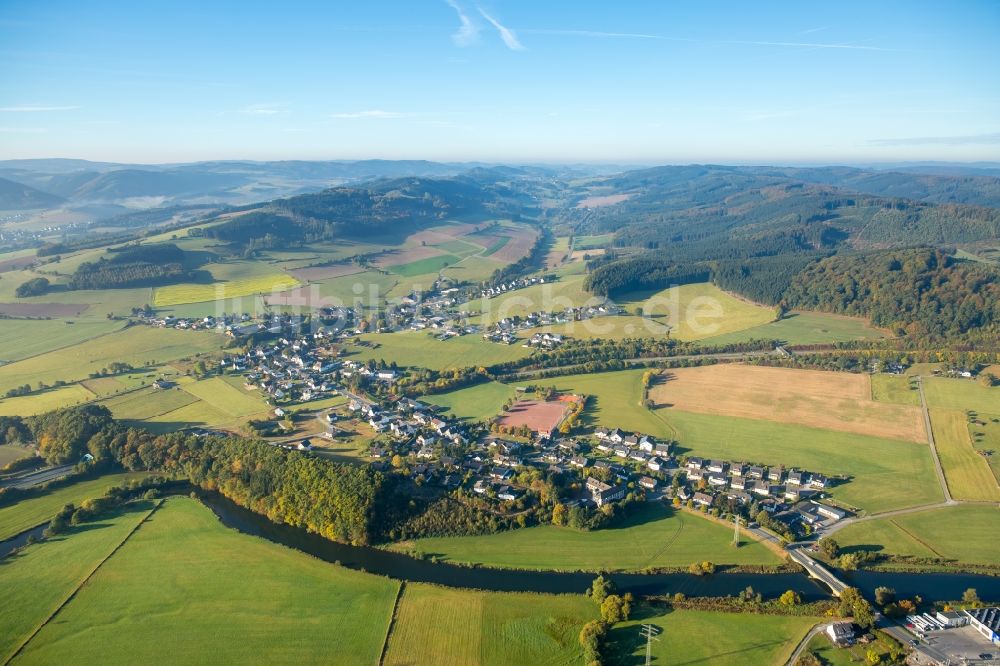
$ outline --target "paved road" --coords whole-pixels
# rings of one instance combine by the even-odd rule
[[[950,502],[940,502],[932,504],[911,507],[871,514],[860,517],[850,517],[828,526],[817,532],[816,537],[828,537],[843,528],[853,524],[883,518],[887,518],[951,506],[963,503],[953,500]]]
[[[932,429],[931,422],[924,391],[922,376],[917,375],[917,382],[921,404],[928,440],[932,453],[936,471],[943,493],[946,505],[952,505],[957,503],[951,496],[938,454]]]
[[[28,489],[63,477],[69,474],[73,470],[73,465],[62,465],[64,466],[51,467],[0,482],[1,487],[10,488]]]
[[[654,362],[672,360],[713,359],[724,360],[738,360],[744,358],[775,356],[780,354],[774,350],[767,351],[754,351],[707,354],[695,354],[670,356],[640,357],[621,360],[624,363]],[[563,366],[557,366],[550,368],[544,368],[513,373],[509,377],[513,379],[532,376],[554,370],[564,371],[582,367],[587,363],[581,363]]]
[[[810,641],[817,635],[825,630],[829,623],[824,623],[814,626],[799,643],[787,662],[787,666],[793,666],[807,646]]]

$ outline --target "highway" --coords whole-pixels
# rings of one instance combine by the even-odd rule
[[[73,469],[73,465],[62,465],[43,469],[16,477],[7,479],[0,481],[0,487],[26,489],[30,488],[61,478],[69,474]]]

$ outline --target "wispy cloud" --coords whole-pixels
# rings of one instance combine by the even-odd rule
[[[969,135],[944,136],[928,137],[911,137],[880,139],[872,139],[867,142],[872,145],[891,146],[918,145],[945,145],[1000,144],[1000,132]]]
[[[49,130],[43,128],[9,127],[0,127],[0,133],[13,134],[38,134],[45,133]]]
[[[39,105],[22,105],[16,106],[0,107],[0,112],[24,113],[51,112],[70,111],[79,109],[79,106],[61,106]]]
[[[262,115],[264,116],[277,115],[286,111],[287,109],[285,104],[264,103],[247,105],[238,111],[241,113],[251,115]]]
[[[478,40],[480,29],[454,0],[446,0],[447,4],[457,13],[460,23],[458,30],[452,34],[452,40],[456,45],[464,47],[470,45]]]
[[[811,34],[829,29],[829,26],[824,26],[820,27],[816,27],[808,29],[803,30],[798,33],[803,35],[807,34]]]
[[[410,114],[376,109],[374,110],[369,110],[353,112],[344,112],[332,114],[332,118],[345,119],[389,119],[406,117]]]
[[[502,40],[507,47],[512,50],[518,51],[527,50],[519,40],[514,32],[500,23],[496,19],[481,8],[478,8],[479,13],[497,30]]]

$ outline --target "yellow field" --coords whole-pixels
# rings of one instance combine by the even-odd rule
[[[73,384],[43,392],[38,394],[5,399],[0,402],[0,416],[31,416],[93,400],[95,395],[83,387],[77,384]]]
[[[641,293],[616,301],[631,314],[639,307],[645,317],[661,325],[670,326],[670,337],[684,341],[699,340],[766,324],[774,319],[774,310],[742,300],[722,290],[710,283],[700,283],[679,286],[651,293]]]
[[[268,408],[259,397],[258,392],[251,393],[233,386],[220,377],[213,378],[183,385],[183,390],[207,403],[212,407],[232,416],[237,417],[266,412]]]
[[[298,280],[284,273],[251,277],[210,284],[181,284],[159,287],[154,290],[154,305],[159,307],[218,300],[281,291],[293,288],[301,284]]]
[[[1000,501],[1000,488],[986,460],[974,449],[971,441],[964,412],[944,409],[931,409],[931,420],[936,446],[950,492],[955,499],[979,501]]]
[[[666,371],[659,384],[650,389],[650,397],[658,406],[696,413],[739,417],[798,424],[819,428],[924,443],[927,439],[920,408],[914,406],[872,401],[870,380],[867,375],[820,371],[749,366],[740,364],[719,365]]]

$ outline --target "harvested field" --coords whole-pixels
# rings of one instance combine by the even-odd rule
[[[737,364],[720,365],[672,370],[660,377],[660,383],[651,389],[650,396],[657,406],[697,413],[739,417],[797,424],[826,429],[924,443],[927,438],[920,410],[917,406],[877,402],[871,399],[870,379],[867,375],[794,369],[760,367]]]
[[[549,401],[521,400],[517,401],[502,417],[499,421],[500,424],[510,427],[517,427],[526,426],[535,432],[552,432],[558,427],[569,407],[568,401],[558,399]]]
[[[613,205],[623,202],[630,198],[631,194],[613,194],[615,195],[595,196],[587,197],[579,202],[575,208],[595,208]]]
[[[0,273],[17,270],[21,270],[29,267],[38,261],[37,257],[33,255],[30,256],[20,257],[0,261]]]
[[[443,252],[437,248],[428,245],[396,250],[390,250],[379,255],[372,263],[381,268],[387,268],[400,265],[407,264],[433,257],[442,256]]]
[[[430,245],[449,241],[474,232],[478,225],[467,223],[460,223],[441,226],[423,230],[412,235],[407,239],[408,243],[418,244],[423,243]]]
[[[78,316],[88,308],[87,304],[34,303],[0,303],[0,315],[16,317],[59,317]]]
[[[510,236],[510,240],[497,250],[490,255],[495,259],[504,262],[511,263],[516,262],[528,254],[536,239],[537,235],[535,231],[527,228],[521,229],[510,229],[506,230],[506,234]]]
[[[300,281],[305,282],[334,278],[361,272],[365,269],[352,262],[339,262],[337,263],[292,269],[286,271]]]

